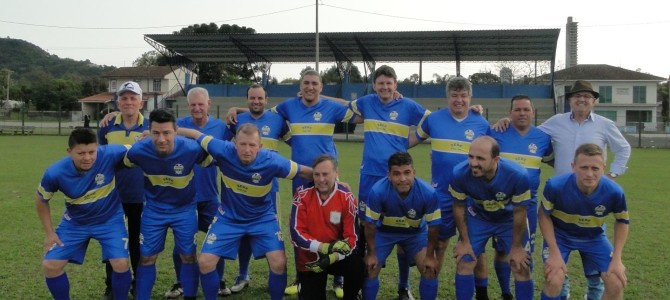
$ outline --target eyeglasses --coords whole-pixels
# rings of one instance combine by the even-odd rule
[[[594,99],[596,98],[591,94],[574,94],[569,97],[577,99],[582,98],[587,100]]]

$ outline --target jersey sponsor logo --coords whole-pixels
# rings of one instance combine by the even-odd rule
[[[262,178],[262,176],[258,173],[254,173],[251,177],[253,183],[254,183],[258,184]]]
[[[217,238],[216,234],[212,233],[211,233],[207,235],[205,243],[210,245],[214,243],[217,239]]]
[[[472,206],[468,206],[467,209],[468,213],[472,216],[476,216],[477,214]]]
[[[471,129],[467,129],[464,133],[466,139],[469,140],[473,140],[475,136],[475,132]]]
[[[330,214],[330,223],[335,224],[340,224],[341,222],[341,212],[337,211],[331,211]]]
[[[416,214],[417,214],[415,210],[414,209],[410,209],[407,213],[410,218],[414,219],[416,218]]]
[[[143,245],[144,243],[144,237],[142,233],[140,233],[139,237],[139,241],[140,245]]]
[[[503,192],[497,192],[495,196],[496,198],[496,200],[501,201],[505,200],[507,197],[505,193]]]
[[[71,221],[71,218],[67,212],[66,211],[63,215],[63,218],[68,221]]]
[[[605,211],[606,211],[606,207],[603,205],[598,205],[594,210],[596,215],[599,216],[603,216]]]
[[[396,121],[398,116],[399,116],[399,113],[397,111],[393,111],[389,114],[389,118],[394,121]]]
[[[321,120],[322,116],[322,114],[321,113],[317,111],[317,113],[316,111],[313,115],[313,119],[318,122],[319,121]]]
[[[263,136],[268,136],[270,134],[271,130],[271,128],[267,125],[266,125],[261,128],[261,132]]]
[[[173,167],[175,174],[180,175],[182,175],[184,170],[184,166],[183,165],[178,163],[179,164],[177,164]]]
[[[104,183],[105,179],[105,178],[104,174],[100,173],[97,173],[94,180],[97,186],[98,185],[102,185]]]
[[[528,149],[530,153],[535,154],[537,153],[538,147],[536,144],[532,143],[528,145]]]

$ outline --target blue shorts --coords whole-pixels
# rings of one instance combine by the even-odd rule
[[[207,232],[211,223],[213,219],[216,215],[217,210],[220,205],[219,200],[212,200],[208,201],[198,202],[197,205],[198,229],[203,232]]]
[[[192,209],[172,213],[163,211],[159,212],[154,211],[146,205],[143,211],[140,228],[140,255],[146,257],[158,254],[164,250],[166,237],[168,228],[171,228],[174,236],[174,241],[175,247],[178,253],[184,255],[196,254],[196,236],[198,229],[198,222],[195,204]]]
[[[443,241],[447,240],[456,235],[456,227],[455,222],[453,216],[453,209],[451,196],[437,191],[437,197],[439,202],[441,213],[441,222],[439,232],[439,240]]]
[[[557,245],[566,264],[568,263],[570,253],[574,250],[579,251],[582,260],[583,270],[585,275],[597,275],[608,270],[613,250],[613,246],[604,234],[592,239],[577,239],[568,237],[555,230],[555,234]],[[542,255],[544,260],[548,259],[548,248],[544,242]]]
[[[387,258],[396,244],[401,246],[407,255],[410,265],[415,264],[415,256],[423,249],[427,247],[427,231],[423,231],[418,233],[389,233],[377,231],[375,238],[375,250],[379,265],[384,265]]]
[[[534,251],[535,247],[535,241],[537,226],[538,211],[538,207],[537,198],[534,202],[532,198],[530,203],[527,207],[527,229],[530,233],[529,241],[530,251],[531,255]],[[498,241],[498,237],[494,237],[492,243],[492,247],[498,252],[504,252],[504,249],[500,247]]]
[[[469,207],[466,215],[466,219],[469,237],[471,246],[476,257],[485,252],[485,247],[489,238],[495,237],[497,250],[505,254],[509,254],[512,246],[513,230],[513,222],[495,222],[484,220],[479,217],[472,214]],[[522,244],[527,251],[530,252],[530,243],[528,231],[524,229],[524,236],[522,240]],[[464,259],[466,261],[475,261],[467,255]]]
[[[224,219],[219,211],[207,234],[202,246],[201,253],[208,253],[216,255],[226,259],[233,260],[237,258],[240,243],[243,238],[247,238],[250,243],[253,255],[257,259],[263,258],[267,252],[279,250],[285,250],[283,237],[277,218],[241,223],[225,218]]]
[[[367,174],[360,174],[358,196],[359,209],[358,218],[360,220],[365,220],[365,211],[366,207],[365,203],[367,202],[368,195],[371,188],[375,183],[387,176],[379,176]]]
[[[54,245],[44,256],[44,260],[67,260],[73,263],[82,264],[91,238],[95,239],[100,243],[102,251],[102,260],[128,258],[128,236],[124,221],[124,216],[120,209],[119,212],[110,218],[107,222],[93,225],[80,225],[72,224],[67,218],[62,218],[61,222],[56,230],[56,233],[64,246]]]

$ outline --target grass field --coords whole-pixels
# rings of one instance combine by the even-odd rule
[[[0,275],[0,299],[46,299],[50,296],[46,287],[40,267],[44,234],[34,209],[35,190],[45,168],[66,154],[67,136],[8,136],[0,136],[0,153],[3,169],[0,178],[0,257],[2,268]],[[670,241],[670,211],[666,202],[670,183],[670,150],[634,149],[627,174],[617,179],[626,191],[631,218],[630,236],[624,252],[624,263],[627,267],[629,285],[626,291],[625,299],[664,299],[670,292],[670,286],[666,279],[670,269],[667,247]],[[104,273],[100,258],[99,244],[92,242],[84,266],[70,265],[66,268],[70,279],[72,299],[98,299],[104,288],[103,279]],[[358,172],[363,144],[339,142],[338,147],[340,158],[340,179],[350,183],[354,191],[358,191]],[[267,299],[267,266],[264,260],[252,261],[252,283],[249,289],[238,295],[233,295],[228,299]],[[175,280],[170,254],[163,254],[158,261],[158,277],[153,294],[155,299],[164,299],[163,295]],[[388,261],[387,268],[382,271],[379,299],[391,299],[395,296],[397,276],[395,260],[392,255]],[[454,299],[453,275],[454,271],[454,261],[448,259],[441,271],[439,299]],[[429,145],[421,145],[411,150],[419,177],[430,180]],[[568,267],[572,278],[573,298],[580,299],[584,291],[584,282],[578,255],[574,253]],[[284,236],[288,237],[287,220],[290,210],[290,183],[284,180],[281,184],[281,205],[283,220]],[[51,203],[54,224],[58,224],[63,208],[62,194],[58,194]],[[225,276],[230,284],[237,272],[237,262],[228,262]],[[493,299],[498,298],[499,292],[495,275],[491,274],[489,293]],[[541,269],[537,267],[534,273],[537,299],[542,286]],[[418,273],[412,269],[412,287],[414,295],[418,295]],[[287,240],[287,257],[292,265],[292,250]],[[538,250],[534,256],[536,265],[541,266]],[[289,266],[289,280],[294,279],[294,269]],[[543,174],[544,179],[553,172],[547,168]],[[288,155],[289,148],[283,147],[282,153]],[[171,252],[172,241],[168,240],[168,248]],[[538,245],[542,242],[538,233]]]

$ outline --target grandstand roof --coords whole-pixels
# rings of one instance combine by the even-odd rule
[[[560,29],[517,29],[512,30],[440,31],[370,32],[324,32],[319,34],[320,61],[338,61],[346,57],[349,61],[422,62],[447,62],[456,61],[481,62],[504,61],[554,61],[556,49]],[[249,57],[258,62],[265,61],[275,63],[306,62],[315,61],[315,33],[272,33],[238,34],[213,33],[211,34],[147,34],[144,39],[157,49],[197,63],[206,62],[249,62]]]

